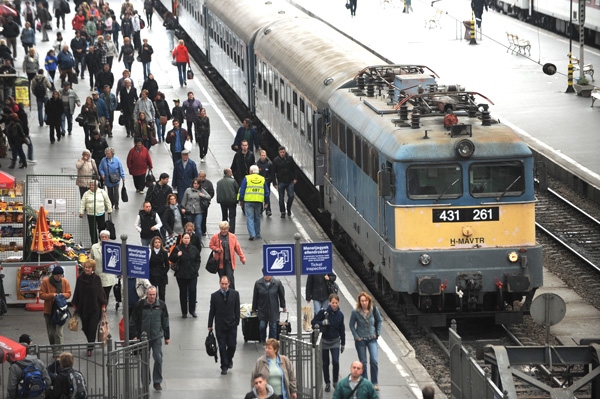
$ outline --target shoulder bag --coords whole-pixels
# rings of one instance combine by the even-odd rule
[[[354,394],[362,382],[364,378],[362,376],[359,381],[352,391],[351,391],[350,395],[346,398],[344,399],[349,399],[353,397]]]
[[[212,274],[216,274],[219,268],[219,261],[214,258],[214,252],[211,251],[211,254],[210,254],[205,267],[208,272]]]

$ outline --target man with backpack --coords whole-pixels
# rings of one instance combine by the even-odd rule
[[[61,309],[57,309],[58,305],[57,300],[66,302],[67,299],[71,298],[72,293],[69,282],[64,277],[64,269],[60,266],[55,266],[52,271],[52,275],[43,280],[40,291],[40,297],[44,302],[44,317],[46,325],[48,337],[50,345],[59,345],[63,344],[63,330],[64,322],[60,323],[53,322],[53,315],[55,320],[62,318],[58,313],[55,317],[53,313],[57,313]],[[58,357],[63,348],[56,346],[53,349],[53,356]]]
[[[34,355],[28,353],[24,359],[14,362],[10,367],[7,389],[9,398],[46,398],[46,389],[51,386],[51,379],[43,362]],[[33,344],[32,338],[27,334],[22,334],[19,339],[19,343],[27,347]]]
[[[48,399],[69,399],[67,398],[84,399],[87,397],[87,389],[85,380],[80,371],[73,369],[74,362],[74,358],[72,354],[68,352],[62,352],[59,357],[60,371],[53,380],[52,387],[49,392]]]
[[[35,96],[38,110],[38,120],[40,128],[44,125],[44,106],[48,99],[47,92],[53,87],[49,80],[44,74],[44,69],[39,69],[37,73],[31,82],[31,93]]]

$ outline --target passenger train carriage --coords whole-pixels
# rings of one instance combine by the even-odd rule
[[[409,313],[419,314],[421,324],[444,325],[448,317],[487,315],[502,323],[520,322],[522,315],[518,310],[524,297],[531,299],[536,289],[542,285],[542,249],[535,242],[535,202],[533,182],[533,160],[531,152],[512,130],[492,119],[487,98],[455,86],[439,86],[434,72],[420,65],[392,65],[323,23],[301,13],[285,1],[205,0],[203,7],[204,45],[205,53],[213,67],[237,94],[239,98],[280,144],[286,146],[302,172],[320,194],[322,208],[329,212],[336,228],[341,228],[364,259],[364,265],[377,273],[383,286],[401,294],[407,299]],[[446,129],[444,121],[455,117],[459,123]],[[186,19],[184,8],[179,19]]]

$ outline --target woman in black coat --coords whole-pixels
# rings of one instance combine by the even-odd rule
[[[313,302],[314,316],[322,309],[327,309],[329,303],[328,299],[330,294],[329,285],[334,283],[337,277],[334,273],[322,274],[309,275],[306,282],[305,296],[308,306],[312,300]]]
[[[155,100],[156,110],[158,111],[156,117],[158,121],[157,126],[157,131],[158,141],[162,142],[166,133],[166,122],[172,118],[171,111],[170,111],[168,102],[166,101],[164,93],[159,91],[157,95],[157,99]],[[160,116],[164,117],[163,120],[164,124],[160,121]]]
[[[200,252],[195,246],[190,244],[190,234],[184,233],[182,236],[182,243],[175,247],[168,259],[174,264],[175,274],[180,292],[179,296],[182,315],[182,318],[187,318],[188,310],[191,316],[197,318],[195,311],[196,305],[196,299],[198,272],[200,265]]]
[[[186,221],[181,207],[178,203],[176,194],[168,194],[166,201],[166,208],[162,215],[160,215],[162,223],[162,229],[161,233],[164,238],[165,236],[166,247],[169,248],[177,241],[179,235],[184,232]]]
[[[61,141],[61,118],[64,111],[64,106],[59,91],[54,90],[51,97],[47,102],[45,106],[46,123],[49,127],[49,131],[50,139],[51,143],[54,143],[56,134],[56,140]]]
[[[95,274],[96,262],[89,258],[83,265],[84,272],[77,279],[74,293],[72,301],[76,314],[80,317],[82,325],[82,331],[85,333],[88,343],[96,342],[98,325],[100,321],[102,313],[106,311],[106,306],[107,302],[102,285],[101,278]],[[88,357],[92,355],[93,345],[89,345],[87,353]]]
[[[157,236],[151,240],[150,261],[150,282],[153,286],[157,287],[159,300],[165,301],[166,287],[168,280],[169,263],[168,259],[169,255],[167,251],[163,246],[162,239]]]

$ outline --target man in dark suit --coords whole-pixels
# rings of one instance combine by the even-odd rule
[[[136,89],[132,85],[132,81],[128,78],[124,80],[125,85],[119,90],[119,106],[122,113],[125,119],[125,126],[127,134],[127,137],[133,136],[134,132],[134,121],[137,120],[137,116],[133,115],[136,101],[138,101],[138,97]]]
[[[228,369],[233,368],[233,358],[235,353],[237,340],[237,331],[240,320],[240,300],[239,293],[235,290],[229,288],[230,283],[228,277],[224,275],[220,280],[220,289],[211,295],[209,316],[208,323],[208,330],[211,331],[213,327],[213,320],[215,321],[216,337],[221,358],[221,374],[226,376]]]

